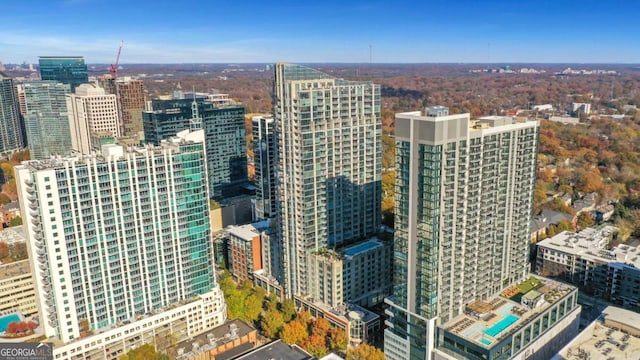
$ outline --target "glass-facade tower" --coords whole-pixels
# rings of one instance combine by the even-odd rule
[[[208,163],[208,173],[210,192],[211,197],[218,200],[242,194],[248,182],[247,172],[246,129],[244,123],[244,107],[237,105],[218,106],[204,98],[195,99],[152,100],[153,111],[143,113],[144,136],[147,143],[156,144],[186,129],[201,128],[205,130],[205,139]]]
[[[28,146],[32,159],[44,159],[54,155],[68,155],[72,149],[72,142],[67,109],[66,96],[70,91],[69,85],[64,84],[54,81],[32,81],[23,84],[26,113],[24,120]]]
[[[539,124],[535,121],[517,122],[509,117],[490,117],[471,122],[469,114],[448,115],[448,108],[433,107],[421,112],[396,114],[396,196],[394,250],[394,295],[386,300],[392,326],[385,330],[385,353],[389,359],[430,359],[435,343],[435,328],[463,312],[466,304],[493,296],[506,286],[522,280],[528,271],[528,252]]]
[[[41,318],[47,336],[58,336],[64,343],[78,338],[82,329],[99,330],[175,304],[211,290],[215,285],[210,237],[208,189],[206,179],[206,158],[201,131],[164,141],[161,146],[140,148],[126,152],[118,145],[105,145],[102,154],[42,161],[28,161],[15,168],[20,200],[24,207],[26,231],[30,240],[29,249],[37,287]]]
[[[270,117],[257,116],[252,118],[252,134],[254,155],[256,194],[256,218],[271,218],[276,216],[276,201],[277,141],[274,119]]]
[[[88,83],[88,71],[83,57],[77,56],[41,56],[39,59],[39,64],[41,80],[51,80],[70,85],[71,92],[74,92],[76,87],[82,84]]]
[[[18,99],[13,79],[0,72],[0,152],[8,151],[23,148],[24,142],[22,134]]]
[[[381,216],[381,142],[380,87],[370,82],[346,81],[300,65],[279,63],[275,65],[274,115],[278,140],[278,238],[283,242],[284,256],[285,288],[289,295],[310,295],[307,262],[309,254],[323,248],[336,248],[374,235],[379,231]]]

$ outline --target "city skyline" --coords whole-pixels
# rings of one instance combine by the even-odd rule
[[[61,0],[27,8],[22,3],[8,3],[2,7],[8,15],[0,26],[0,60],[4,63],[35,63],[40,55],[77,54],[84,55],[88,63],[114,63],[120,39],[125,41],[121,63],[164,63],[285,62],[412,63],[450,62],[477,63],[511,62],[570,63],[639,63],[640,51],[634,44],[634,36],[640,28],[633,16],[640,4],[619,1],[601,2],[588,0],[577,6],[546,1],[531,3],[514,3],[497,0],[478,3],[466,0],[452,5],[442,1],[426,4],[397,3],[390,7],[381,2],[352,2],[347,4],[331,1],[320,4],[283,1],[276,4],[256,2],[226,3],[221,7],[214,3],[187,2],[176,5],[165,2],[154,3],[89,0]],[[175,21],[172,26],[165,26],[170,19],[185,19],[189,21]],[[284,19],[266,24],[267,19]]]

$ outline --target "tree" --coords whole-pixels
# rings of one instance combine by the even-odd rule
[[[0,205],[2,205],[9,204],[11,201],[10,197],[6,194],[4,193],[0,193]]]
[[[2,241],[0,241],[0,260],[6,259],[9,255],[10,254],[9,247],[6,242]]]
[[[311,332],[312,334],[322,336],[323,338],[327,337],[329,330],[331,325],[330,325],[329,321],[324,318],[317,318],[312,324]]]
[[[328,350],[326,344],[326,337],[315,334],[312,335],[302,340],[301,345],[302,347],[315,357],[320,358],[328,354]]]
[[[164,354],[160,354],[156,352],[154,346],[149,344],[145,344],[131,350],[125,354],[120,357],[120,360],[169,360],[168,356]]]
[[[281,309],[284,321],[287,322],[291,321],[296,314],[296,310],[295,303],[293,299],[287,298],[281,304]]]
[[[307,325],[297,319],[284,325],[281,334],[281,338],[285,343],[290,344],[300,344],[302,340],[308,336]]]
[[[564,231],[574,231],[575,229],[573,223],[569,220],[562,220],[557,224],[556,228],[556,232],[559,233],[563,232]]]
[[[384,353],[379,349],[374,347],[367,344],[361,344],[359,346],[347,349],[346,360],[385,360]]]
[[[10,246],[10,255],[13,260],[14,261],[18,261],[23,260],[28,258],[27,248],[25,242],[17,242]]]
[[[23,223],[22,219],[21,217],[16,215],[11,219],[9,223],[9,227],[18,226],[22,225]]]
[[[339,328],[333,328],[329,330],[329,347],[332,351],[339,352],[344,351],[347,347],[348,343],[348,339],[346,335],[345,331]]]
[[[599,191],[603,186],[603,181],[599,171],[597,170],[592,170],[586,172],[579,178],[577,188],[578,190],[586,193],[590,193]]]
[[[585,212],[582,212],[578,214],[577,219],[577,224],[578,228],[582,229],[590,227],[594,225],[595,223],[593,219],[589,213]]]
[[[256,292],[252,292],[249,296],[245,298],[244,302],[244,306],[243,319],[250,323],[252,323],[258,320],[262,311],[262,304],[264,297],[259,295],[261,294]]]
[[[268,309],[263,315],[260,322],[260,326],[263,331],[267,337],[272,338],[276,338],[279,334],[283,327],[285,322],[282,313],[276,309]]]

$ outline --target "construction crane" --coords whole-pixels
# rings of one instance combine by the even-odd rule
[[[111,64],[109,68],[109,72],[110,72],[114,81],[117,80],[117,74],[119,63],[121,52],[122,49],[124,44],[122,40],[121,39],[121,43],[119,47],[116,59],[115,64]]]

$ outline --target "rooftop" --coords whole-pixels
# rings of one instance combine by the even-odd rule
[[[224,229],[228,233],[236,237],[246,241],[251,241],[255,237],[260,235],[260,230],[253,224],[247,224],[239,226],[231,225]]]
[[[523,282],[503,290],[500,295],[483,301],[475,301],[467,306],[464,314],[458,316],[442,326],[443,329],[478,345],[489,348],[507,335],[519,328],[541,312],[564,297],[576,288],[553,280],[531,276]],[[520,303],[521,299],[534,299],[543,294],[544,300],[539,305],[531,308]]]
[[[256,330],[245,322],[238,319],[233,319],[207,332],[190,339],[181,342],[176,345],[176,354],[182,354],[175,357],[178,359],[187,358],[191,358],[199,353],[215,349],[225,344],[236,340]],[[244,351],[237,353],[237,355],[252,348],[253,345],[247,347],[243,347]]]
[[[287,360],[312,360],[314,357],[299,347],[295,345],[290,346],[284,343],[280,340],[276,340],[261,347],[249,353],[239,357],[235,360],[266,360],[270,359]]]
[[[30,275],[31,271],[29,263],[29,260],[22,260],[20,261],[14,262],[3,265],[0,266],[0,280],[4,280],[12,278],[17,276],[24,275]]]
[[[606,326],[600,321],[594,321],[588,326],[575,338],[554,356],[551,360],[568,360],[591,359],[640,359],[640,338],[632,336],[623,332]]]
[[[602,311],[606,320],[611,320],[623,324],[627,326],[636,328],[640,333],[640,313],[613,306],[609,306]]]
[[[10,227],[0,231],[0,241],[7,243],[9,245],[13,244],[17,242],[26,242],[26,237],[24,231],[24,225]]]
[[[383,246],[384,245],[374,238],[364,242],[348,247],[344,250],[346,256],[354,256]]]
[[[581,257],[603,263],[618,262],[640,268],[640,246],[633,246],[622,244],[609,249],[609,242],[618,229],[612,226],[607,226],[600,228],[588,228],[577,233],[565,231],[550,238],[542,240],[538,243],[538,247],[551,249],[569,254],[577,255]]]

